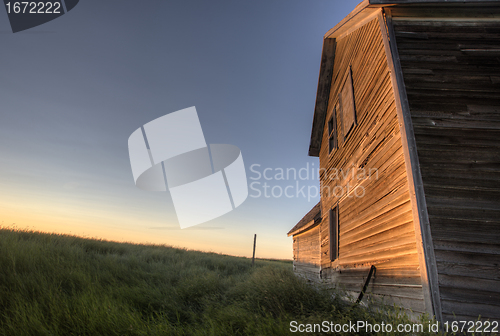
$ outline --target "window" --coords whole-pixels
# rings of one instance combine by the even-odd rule
[[[338,209],[338,205],[329,210],[329,239],[330,247],[329,245],[330,260],[332,261],[336,260],[339,256],[339,232]]]
[[[343,136],[344,141],[345,141],[355,126],[357,125],[353,86],[352,75],[351,67],[349,67],[345,76],[341,91],[339,94],[340,109],[341,123],[342,124],[341,129]]]
[[[337,149],[337,133],[336,114],[338,103],[337,105],[334,109],[330,118],[328,122],[328,126],[329,144],[329,153],[331,153],[333,149]]]

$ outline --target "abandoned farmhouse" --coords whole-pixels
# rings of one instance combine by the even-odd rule
[[[352,295],[358,296],[370,273],[366,295],[404,308],[412,314],[428,313],[439,321],[488,319],[500,320],[500,2],[469,0],[365,0],[324,36],[317,93],[308,155],[319,157],[321,200],[287,234],[293,237],[294,270],[297,274],[342,288]]]

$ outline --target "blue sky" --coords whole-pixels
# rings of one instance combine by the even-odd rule
[[[323,35],[357,6],[357,1],[186,1],[82,0],[72,11],[55,20],[29,30],[12,34],[5,11],[0,9],[0,38],[2,42],[0,90],[0,220],[4,226],[13,226],[122,241],[149,242],[237,255],[251,255],[254,232],[258,235],[257,257],[292,258],[292,244],[286,233],[320,198],[307,198],[307,188],[317,186],[317,178],[281,180],[273,178],[280,169],[318,168],[318,159],[307,156],[317,83]],[[129,163],[127,140],[131,133],[144,124],[161,116],[191,106],[196,106],[207,143],[233,144],[241,149],[250,183],[255,182],[249,198],[237,209],[219,218],[189,229],[180,230],[169,194],[143,191],[135,187]],[[296,192],[293,197],[255,197],[266,181],[276,194],[287,186],[305,186],[305,197]],[[270,168],[272,180],[253,180],[266,168]]]

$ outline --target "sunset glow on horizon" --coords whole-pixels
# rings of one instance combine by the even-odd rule
[[[227,3],[220,7],[201,1],[172,3],[163,2],[137,10],[137,2],[121,1],[119,11],[109,2],[84,1],[63,16],[37,27],[12,34],[5,11],[0,11],[0,27],[3,49],[0,59],[3,67],[0,95],[0,189],[0,222],[2,226],[23,229],[124,242],[162,244],[176,247],[248,257],[252,255],[253,237],[257,233],[256,258],[292,259],[292,240],[286,233],[319,201],[317,177],[281,179],[262,174],[258,180],[250,167],[273,171],[277,168],[298,170],[305,167],[318,167],[318,158],[307,157],[316,92],[323,35],[354,8],[358,1],[340,1],[305,3]],[[205,223],[181,231],[170,192],[148,192],[136,188],[132,174],[127,144],[130,134],[153,119],[195,105],[207,144],[232,144],[241,150],[249,185],[254,183],[245,202],[231,212]]]

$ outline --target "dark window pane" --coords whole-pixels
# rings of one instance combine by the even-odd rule
[[[339,235],[338,228],[339,228],[338,221],[338,206],[334,207],[336,208],[330,209],[329,216],[329,226],[330,256],[330,260],[333,261],[337,259],[338,257],[338,233]]]

